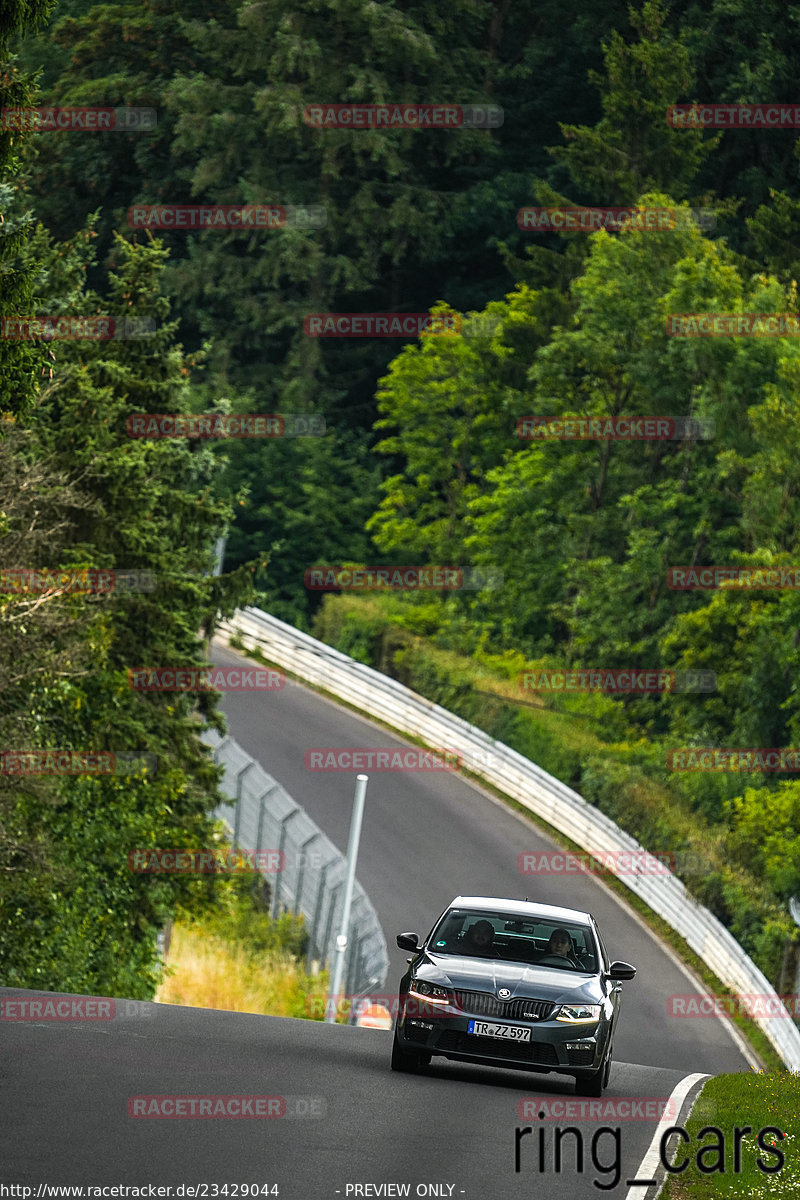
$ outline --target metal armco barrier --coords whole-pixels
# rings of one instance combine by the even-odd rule
[[[402,732],[416,736],[434,749],[459,752],[465,767],[520,803],[587,851],[643,853],[645,849],[577,793],[509,747],[400,684],[253,606],[238,611],[232,620],[221,622],[216,637],[223,645],[234,635],[248,648],[258,648],[269,661]],[[731,991],[738,995],[760,995],[783,1014],[779,1017],[759,1016],[754,1018],[789,1069],[800,1072],[800,1031],[783,1007],[767,979],[716,917],[691,897],[683,882],[669,873],[654,875],[619,874],[618,878],[685,939],[690,947]]]
[[[226,769],[221,788],[232,800],[220,806],[213,815],[224,822],[232,833],[234,846],[247,850],[276,850],[283,853],[283,870],[261,872],[271,885],[271,917],[287,912],[303,915],[309,935],[307,967],[313,959],[330,966],[336,951],[336,937],[340,929],[346,866],[344,857],[297,803],[233,739],[208,730],[203,739],[212,748],[214,760]],[[377,989],[384,985],[389,966],[386,942],[374,909],[357,880],[354,887],[344,990],[349,996]]]

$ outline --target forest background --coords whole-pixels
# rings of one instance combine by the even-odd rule
[[[0,313],[132,316],[152,323],[150,336],[103,342],[0,340],[0,569],[36,564],[152,571],[154,591],[106,596],[0,594],[0,731],[4,744],[155,751],[161,770],[132,777],[0,778],[0,947],[7,984],[149,998],[158,980],[157,932],[172,914],[210,904],[219,880],[144,880],[127,872],[120,845],[205,845],[219,777],[198,739],[204,724],[222,727],[215,696],[133,695],[125,672],[142,661],[198,666],[217,617],[253,602],[399,679],[514,746],[579,791],[653,851],[683,854],[682,876],[781,990],[794,980],[798,941],[787,903],[800,889],[800,786],[789,773],[671,772],[666,754],[678,746],[800,747],[800,603],[796,589],[677,591],[666,583],[671,565],[800,565],[800,353],[792,337],[679,339],[666,334],[670,312],[796,313],[800,225],[797,129],[674,129],[665,117],[672,103],[791,102],[800,67],[800,13],[771,2],[605,4],[456,0],[447,7],[341,0],[276,3],[13,0],[0,17],[1,106],[84,105],[155,109],[156,128],[140,132],[0,133]],[[137,413],[225,412],[322,414],[326,436],[216,442],[130,439],[125,420]],[[151,233],[129,227],[130,206],[169,203],[324,205],[323,228]],[[596,665],[713,671],[715,691],[623,697],[529,693],[517,683],[523,671]],[[317,564],[450,564],[482,571],[491,586],[451,593],[321,594],[305,587],[305,570]],[[307,104],[388,102],[499,105],[504,123],[492,129],[315,129],[303,120]],[[666,441],[522,441],[516,421],[526,415],[702,417],[713,435]],[[563,234],[519,229],[516,213],[526,205],[641,206],[712,212],[712,225]],[[307,337],[302,319],[310,313],[443,311],[465,314],[461,334],[413,339]],[[214,544],[226,536],[224,575],[214,577]]]

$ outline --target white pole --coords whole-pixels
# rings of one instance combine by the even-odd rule
[[[326,1022],[335,1023],[339,991],[343,982],[346,949],[348,941],[355,873],[368,776],[360,773],[357,778],[347,854],[347,865],[342,920],[337,945],[330,995],[333,1007],[326,1016]]]

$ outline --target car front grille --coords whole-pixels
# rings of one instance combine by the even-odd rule
[[[500,1039],[470,1035],[456,1030],[445,1030],[439,1035],[436,1045],[437,1050],[443,1052],[452,1051],[494,1058],[512,1059],[544,1065],[558,1066],[558,1057],[555,1047],[549,1043],[522,1043]]]
[[[457,1006],[465,1012],[471,1015],[513,1020],[538,1020],[549,1019],[559,1006],[544,1000],[521,998],[506,1001],[500,1000],[491,993],[456,990],[455,995]]]

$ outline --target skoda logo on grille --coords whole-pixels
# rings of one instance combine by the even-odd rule
[[[511,995],[511,991],[507,988],[500,988],[498,991],[498,997],[501,999],[508,999]]]

